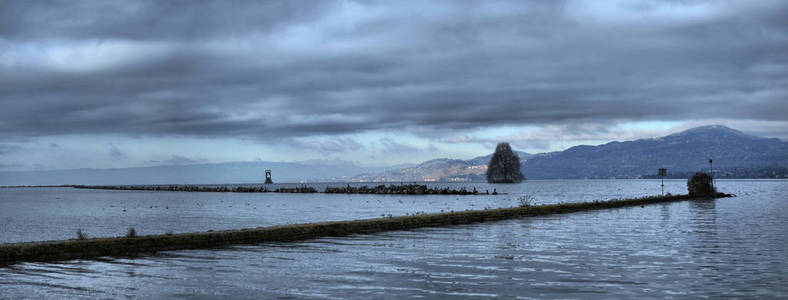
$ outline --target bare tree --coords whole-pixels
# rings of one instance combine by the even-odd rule
[[[489,163],[487,171],[487,181],[490,183],[517,183],[526,179],[520,170],[520,160],[518,155],[514,153],[508,143],[499,143]]]

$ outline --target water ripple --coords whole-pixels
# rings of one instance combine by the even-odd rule
[[[781,298],[788,293],[788,233],[784,230],[788,225],[788,181],[721,181],[722,186],[740,195],[736,198],[666,204],[495,222],[319,239],[302,242],[236,246],[216,249],[163,252],[153,256],[80,260],[54,264],[26,263],[0,269],[1,298],[92,298],[96,297],[282,299],[404,298],[409,297],[486,299],[491,298],[517,298],[526,299],[559,298],[603,299],[614,298],[695,298],[712,297]],[[602,194],[627,193],[625,181],[592,181],[570,184],[591,186]],[[548,191],[558,184],[550,182],[539,188]]]

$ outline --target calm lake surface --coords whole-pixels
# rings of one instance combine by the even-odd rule
[[[514,298],[687,298],[720,297],[785,298],[788,291],[788,180],[718,180],[718,189],[738,197],[713,200],[684,202],[455,226],[311,240],[307,242],[237,246],[224,249],[173,251],[137,258],[112,258],[51,263],[25,263],[0,268],[0,298],[251,298],[403,298],[407,297]],[[63,188],[0,189],[0,243],[74,238],[78,227],[91,236],[120,236],[131,226],[141,234],[216,230],[319,221],[355,219],[426,212],[517,206],[519,196],[532,195],[538,204],[602,200],[660,194],[659,180],[579,180],[575,181],[528,181],[522,184],[494,186],[508,195],[456,196],[433,196],[205,193],[86,190]],[[666,181],[666,192],[685,193],[685,180]],[[492,186],[481,183],[445,185],[492,191]]]

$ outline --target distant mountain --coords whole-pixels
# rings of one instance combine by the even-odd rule
[[[728,169],[739,168],[762,168],[768,166],[784,166],[788,160],[788,143],[775,138],[766,138],[749,135],[721,125],[713,125],[694,128],[685,131],[659,138],[620,142],[612,142],[597,146],[575,146],[563,151],[539,154],[532,157],[521,166],[526,178],[639,178],[649,174],[655,174],[658,168],[664,167],[668,169],[668,173],[689,173],[697,171],[705,171],[709,169],[708,159],[712,158],[715,172],[722,172]]]
[[[373,174],[362,174],[350,178],[351,181],[378,182],[440,181],[484,181],[488,163],[493,154],[488,155],[478,157],[468,160],[451,159],[443,158],[430,160],[420,164],[410,167],[383,173]],[[525,161],[533,155],[531,154],[519,151],[514,151],[520,158],[521,162]]]
[[[215,184],[238,183],[264,183],[264,173],[265,169],[271,169],[274,182],[322,181],[329,178],[339,181],[344,181],[359,173],[373,173],[382,172],[387,169],[380,167],[361,167],[349,162],[339,161],[277,162],[239,162],[181,165],[174,165],[132,168],[100,169],[83,169],[34,171],[0,172],[0,185],[62,185],[79,184],[116,185],[131,184]]]
[[[716,125],[695,128],[658,138],[609,143],[597,146],[575,146],[563,151],[535,154],[516,151],[521,161],[521,170],[527,179],[636,178],[654,178],[658,168],[668,168],[668,177],[685,178],[695,172],[708,170],[708,159],[713,158],[715,176],[734,178],[788,178],[788,143],[775,138],[764,138],[746,134],[724,126]],[[0,185],[120,184],[198,184],[259,183],[264,181],[264,169],[272,169],[274,182],[359,181],[401,182],[424,181],[484,181],[487,167],[492,154],[467,160],[451,159],[444,158],[431,160],[420,164],[383,167],[362,167],[349,162],[339,161],[272,162],[240,162],[165,166],[113,169],[84,169],[41,171],[0,172]]]
[[[708,171],[708,159],[712,158],[716,176],[736,178],[788,177],[788,143],[775,138],[766,138],[749,135],[721,125],[713,125],[694,128],[659,138],[620,142],[612,142],[597,146],[575,146],[566,150],[532,155],[524,152],[517,152],[521,160],[521,170],[527,179],[639,178],[654,177],[658,168],[667,167],[669,177],[684,178],[697,171]],[[415,166],[379,174],[363,174],[350,178],[354,181],[484,181],[486,169],[492,154],[467,160],[445,159],[431,160]]]

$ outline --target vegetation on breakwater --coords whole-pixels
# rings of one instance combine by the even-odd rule
[[[703,196],[716,194],[717,192],[713,185],[713,180],[711,176],[703,172],[696,172],[691,178],[687,180],[688,194],[694,196]]]
[[[207,186],[183,185],[153,186],[128,185],[130,186],[97,186],[75,185],[72,188],[89,189],[118,190],[163,191],[202,192],[225,192],[248,193],[266,193],[270,192],[283,193],[320,193],[315,188],[307,186],[293,187],[284,187],[273,190],[269,190],[264,186],[239,186],[231,188],[224,186],[213,187]],[[459,189],[441,188],[431,188],[426,185],[410,184],[404,184],[400,185],[380,185],[373,187],[364,186],[354,187],[348,185],[344,187],[326,187],[323,193],[336,194],[388,194],[411,195],[475,195],[480,194],[475,187],[470,191],[464,187]]]
[[[298,224],[235,230],[140,236],[127,234],[128,237],[102,238],[8,244],[0,244],[0,265],[7,265],[25,261],[45,261],[92,258],[106,256],[127,256],[169,250],[194,249],[222,247],[235,244],[252,244],[268,242],[289,242],[324,237],[331,237],[428,227],[474,223],[524,217],[538,216],[634,206],[698,199],[707,199],[733,196],[728,194],[719,193],[706,197],[695,197],[688,195],[657,196],[631,199],[558,204],[534,206],[526,205],[519,207],[416,215],[347,221]]]

